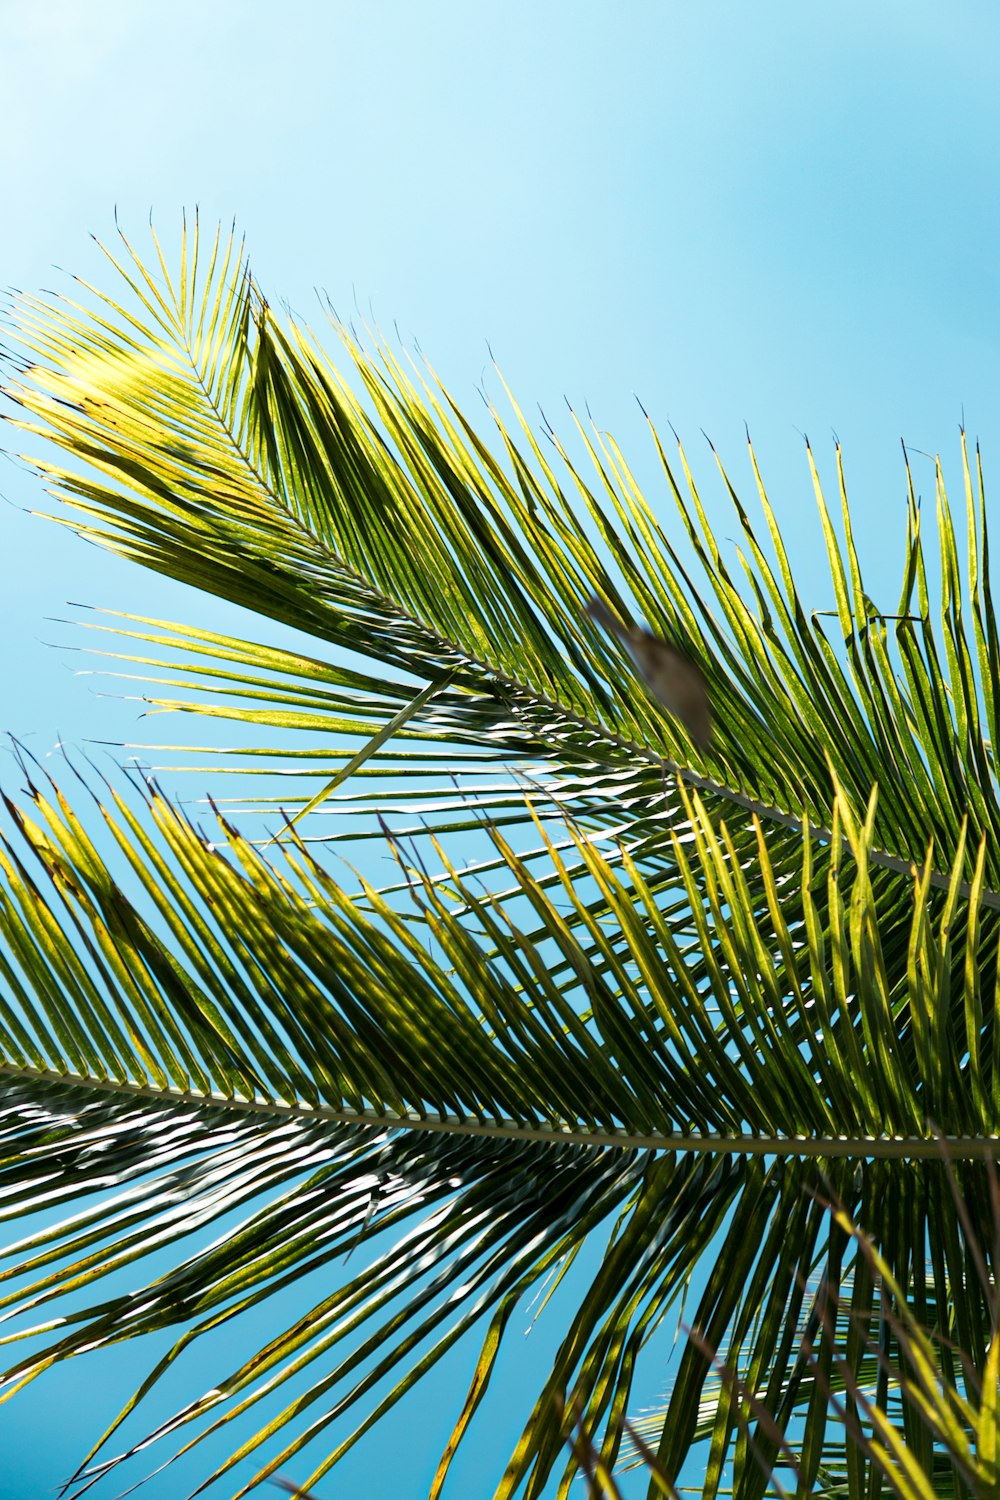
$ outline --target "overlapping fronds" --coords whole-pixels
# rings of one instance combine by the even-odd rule
[[[874,1216],[883,1253],[839,1202],[829,1204],[838,1229],[857,1248],[850,1271],[832,1288],[821,1282],[802,1323],[799,1356],[783,1385],[763,1390],[758,1383],[759,1371],[743,1360],[737,1343],[711,1353],[720,1376],[703,1390],[698,1416],[698,1436],[718,1452],[721,1416],[727,1409],[744,1428],[744,1449],[754,1453],[765,1476],[775,1466],[786,1471],[784,1485],[773,1474],[771,1494],[802,1490],[826,1500],[884,1492],[912,1500],[993,1495],[997,1488],[997,1402],[1000,1391],[1000,1316],[995,1269],[1000,1243],[1000,1181],[993,1167],[955,1168],[943,1143],[941,1164],[919,1184],[897,1170],[881,1184],[885,1202]],[[653,1410],[631,1423],[623,1467],[642,1467],[661,1478],[664,1472],[649,1444],[663,1430],[664,1412]],[[936,1280],[948,1256],[942,1253],[942,1212],[951,1202],[963,1230],[961,1280],[965,1295],[959,1316],[952,1287]],[[929,1263],[909,1265],[898,1253],[907,1241],[888,1225],[888,1214],[909,1221],[929,1197]],[[832,1425],[822,1416],[825,1404],[836,1414]],[[789,1441],[789,1429],[798,1429],[798,1443]],[[741,1492],[728,1486],[720,1494]]]
[[[70,799],[28,765],[0,849],[0,1019],[6,1212],[78,1201],[67,1219],[18,1243],[1,1306],[11,1328],[8,1392],[70,1355],[171,1325],[184,1331],[74,1478],[77,1494],[148,1442],[167,1457],[287,1396],[210,1482],[215,1495],[242,1493],[289,1466],[319,1433],[329,1454],[302,1484],[310,1486],[469,1329],[481,1324],[483,1348],[431,1493],[487,1394],[512,1310],[597,1238],[604,1248],[557,1343],[496,1496],[567,1494],[567,1412],[610,1466],[640,1362],[665,1358],[664,1319],[685,1294],[697,1303],[657,1449],[672,1482],[704,1442],[703,1493],[766,1494],[774,1433],[749,1435],[738,1388],[711,1385],[713,1349],[727,1348],[784,1423],[802,1418],[802,1472],[836,1471],[824,1384],[804,1377],[799,1337],[841,1306],[875,1316],[862,1260],[819,1198],[833,1188],[903,1285],[920,1284],[930,1254],[936,1299],[975,1361],[987,1336],[980,1290],[966,1277],[966,1234],[941,1190],[935,1127],[970,1175],[1000,1136],[1000,1033],[995,1023],[1000,911],[1000,822],[994,760],[1000,674],[981,474],[966,463],[965,565],[939,473],[940,603],[932,603],[918,502],[910,488],[899,607],[880,613],[864,589],[842,477],[836,525],[811,467],[837,609],[830,631],[798,594],[775,514],[754,465],[762,537],[723,473],[744,536],[739,579],[722,556],[682,450],[674,464],[654,431],[665,503],[647,501],[613,440],[578,426],[587,474],[553,432],[499,417],[485,438],[435,379],[336,323],[346,374],[303,327],[275,317],[233,241],[202,245],[195,227],[173,276],[160,249],[149,267],[122,241],[123,300],[86,288],[81,302],[18,299],[9,391],[68,526],[128,558],[256,613],[261,641],[107,611],[85,622],[147,705],[239,729],[231,745],[203,745],[192,774],[223,765],[253,791],[183,808],[161,790],[169,771]],[[324,1266],[324,1296],[149,1434],[140,1398],[195,1344],[281,1288]],[[594,595],[626,621],[640,619],[699,664],[714,711],[707,750],[642,689],[627,654],[584,613]],[[344,874],[326,846],[377,836],[395,858],[394,879]],[[237,1208],[242,1225],[208,1244],[203,1230]],[[103,1279],[126,1265],[144,1282],[126,1294]],[[143,1259],[176,1243],[177,1266],[165,1273]],[[280,646],[265,644],[269,619],[299,633]],[[62,1318],[65,1299],[93,1286],[94,1302]],[[846,1345],[859,1373],[870,1355],[862,1334]]]

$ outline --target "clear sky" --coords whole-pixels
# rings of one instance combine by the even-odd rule
[[[614,433],[659,497],[636,392],[657,421],[677,426],[711,491],[714,482],[699,429],[708,431],[746,495],[752,492],[742,435],[747,422],[811,607],[830,607],[801,432],[809,433],[825,475],[832,475],[831,430],[841,437],[872,593],[892,600],[902,548],[904,478],[899,443],[943,456],[950,488],[959,494],[958,423],[983,440],[987,487],[1000,464],[1000,92],[1000,10],[988,0],[819,4],[736,0],[512,0],[494,7],[465,0],[282,0],[175,0],[168,6],[125,0],[0,0],[0,177],[4,202],[0,283],[66,289],[66,271],[110,281],[88,236],[112,237],[115,213],[141,249],[148,213],[170,234],[184,206],[245,229],[253,268],[269,297],[312,318],[317,286],[346,314],[356,305],[420,345],[460,399],[475,411],[490,347],[526,411],[537,401],[558,424],[564,395]],[[68,656],[41,643],[74,635],[45,622],[75,600],[183,619],[193,615],[181,589],[127,569],[20,511],[40,498],[28,474],[9,461],[0,464],[2,551],[3,727],[43,754],[55,739],[134,738],[135,706],[99,698]],[[40,1496],[68,1471],[111,1397],[83,1361],[0,1414],[3,1500]],[[381,1444],[324,1495],[417,1496],[404,1424]],[[475,1472],[489,1472],[514,1434],[501,1423],[477,1438],[461,1494],[477,1500]],[[127,1350],[106,1377],[122,1395],[141,1362]],[[441,1386],[406,1418],[417,1436],[443,1394]],[[933,492],[931,465],[915,456],[917,487]],[[148,1486],[150,1500],[178,1494],[170,1478]],[[545,1358],[542,1336],[511,1359]]]

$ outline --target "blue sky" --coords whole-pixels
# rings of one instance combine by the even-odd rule
[[[615,433],[656,500],[662,496],[635,398],[681,433],[711,496],[718,491],[700,429],[710,433],[741,490],[753,492],[743,442],[747,422],[811,608],[831,605],[801,434],[810,434],[825,478],[832,478],[832,431],[841,438],[871,592],[892,602],[902,548],[904,478],[899,443],[943,457],[949,486],[959,494],[958,423],[982,439],[988,488],[1000,456],[998,284],[1000,228],[1000,11],[982,0],[951,7],[898,0],[832,6],[628,0],[618,5],[512,0],[505,5],[287,0],[279,9],[256,0],[175,0],[168,8],[113,0],[39,0],[4,10],[1,281],[30,290],[67,288],[66,271],[110,283],[89,235],[112,238],[115,214],[141,248],[149,211],[169,238],[184,206],[245,229],[253,269],[269,296],[312,318],[320,286],[343,314],[357,306],[420,345],[459,399],[475,410],[481,380],[495,392],[486,341],[526,411],[537,402],[565,429],[564,396]],[[40,498],[31,476],[10,461],[0,464],[3,559],[4,727],[42,754],[56,739],[134,738],[136,705],[98,697],[69,656],[42,643],[74,635],[46,622],[74,599],[185,620],[194,614],[182,590],[134,572],[22,512]],[[13,1465],[0,1479],[0,1498],[41,1494],[70,1468],[108,1398],[94,1371],[79,1368],[0,1412],[0,1440]],[[420,1491],[383,1443],[379,1479],[364,1463],[350,1472],[371,1499]],[[514,1434],[498,1426],[476,1438],[469,1475],[490,1470]],[[447,1393],[446,1381],[395,1432],[420,1434]],[[122,1396],[141,1361],[124,1350],[112,1375]],[[917,488],[933,493],[932,465],[915,454]],[[177,1493],[172,1480],[146,1491],[155,1500]],[[212,624],[217,606],[197,604],[199,623]]]

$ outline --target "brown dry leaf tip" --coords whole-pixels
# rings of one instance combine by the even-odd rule
[[[700,750],[707,750],[711,741],[712,714],[704,677],[695,662],[683,652],[643,628],[625,626],[600,598],[594,597],[584,607],[588,615],[627,646],[642,678],[652,694],[667,710],[681,721]]]

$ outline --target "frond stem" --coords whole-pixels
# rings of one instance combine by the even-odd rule
[[[258,1099],[231,1098],[27,1068],[0,1063],[0,1076],[27,1083],[35,1081],[68,1088],[90,1089],[123,1097],[250,1114],[256,1116],[381,1127],[387,1129],[536,1141],[553,1145],[567,1144],[682,1153],[780,1157],[887,1159],[939,1158],[944,1148],[953,1159],[984,1159],[1000,1162],[1000,1136],[782,1136],[695,1134],[685,1132],[639,1133],[626,1130],[590,1130],[556,1126],[525,1126],[512,1121],[485,1122],[458,1116],[350,1110]]]

